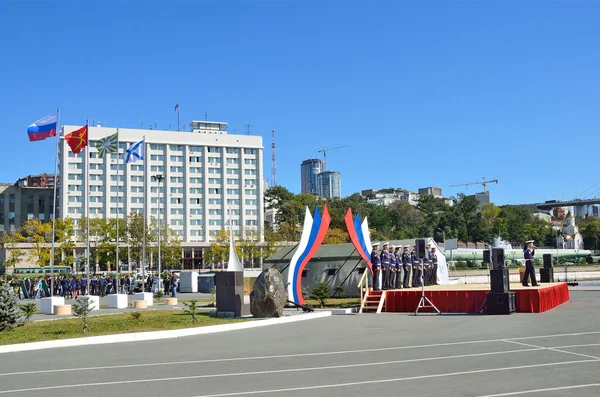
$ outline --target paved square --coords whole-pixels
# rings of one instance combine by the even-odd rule
[[[67,397],[119,395],[131,397],[174,396],[202,397],[231,396],[398,396],[505,396],[520,395],[543,396],[598,396],[600,390],[600,291],[572,291],[570,302],[543,314],[513,314],[509,316],[455,315],[366,314],[331,317],[297,323],[216,334],[157,341],[42,350],[35,352],[2,354],[0,362],[0,394],[15,396],[55,396]]]

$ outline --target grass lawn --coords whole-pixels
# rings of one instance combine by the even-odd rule
[[[0,345],[32,342],[112,334],[117,334],[150,331],[167,330],[215,325],[234,322],[247,321],[243,319],[225,319],[209,317],[208,313],[197,313],[198,322],[192,322],[190,316],[181,312],[169,310],[170,311],[149,311],[141,312],[140,318],[136,320],[129,313],[105,316],[95,316],[87,318],[90,332],[82,333],[82,319],[69,319],[50,321],[33,322],[9,331],[0,332]]]
[[[324,308],[345,308],[357,306],[360,306],[360,298],[328,298],[325,304]],[[316,308],[320,307],[319,301],[312,299],[305,299],[305,303],[312,306]]]

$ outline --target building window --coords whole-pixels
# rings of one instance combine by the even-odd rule
[[[245,202],[246,205],[257,205],[257,200],[255,199],[246,199]]]
[[[227,180],[227,184],[234,185],[239,185],[240,183],[239,179],[228,178]]]
[[[164,173],[165,167],[163,166],[152,165],[151,168],[151,172],[157,172]],[[172,166],[171,168],[173,168]]]
[[[209,194],[221,194],[221,190],[218,188],[209,188],[208,191]]]
[[[142,171],[144,170],[143,165],[139,165],[133,164],[134,165],[130,165],[130,171]]]
[[[208,170],[209,174],[221,174],[222,172],[223,171],[219,168],[209,168]]]
[[[251,185],[256,185],[257,180],[255,179],[246,179],[245,178],[244,183],[246,186]]]
[[[227,174],[230,175],[239,175],[240,171],[239,169],[228,168],[227,170]]]
[[[221,153],[221,148],[219,147],[208,147],[208,152],[211,153]]]
[[[183,156],[179,156],[171,155],[170,158],[170,162],[183,162]]]
[[[248,195],[255,195],[257,194],[257,190],[255,189],[245,189],[245,194]]]
[[[119,186],[110,186],[110,191],[114,193],[115,192],[125,192],[125,187],[121,185]]]
[[[182,173],[183,171],[183,167],[181,166],[171,166],[170,169],[171,172],[178,173]]]
[[[170,150],[173,151],[182,151],[184,150],[184,146],[182,145],[169,145]]]
[[[245,169],[244,172],[245,175],[255,175],[257,174],[256,169]]]
[[[190,204],[198,205],[203,204],[203,199],[201,198],[190,198],[189,203],[190,201]]]
[[[189,162],[192,163],[200,163],[201,161],[201,157],[199,156],[189,156]]]
[[[202,182],[202,178],[195,177],[191,177],[189,180],[190,183],[193,184],[201,184]]]
[[[217,157],[209,157],[208,159],[208,163],[211,164],[220,164],[222,163],[222,159]]]
[[[209,178],[209,184],[221,184],[222,182],[222,178]]]
[[[220,219],[210,219],[209,221],[209,225],[214,226],[220,226],[222,223]]]
[[[184,178],[182,177],[170,177],[170,182],[173,183],[182,183],[184,182]]]
[[[125,181],[125,175],[111,175],[111,181]],[[143,177],[140,177],[140,181],[143,181]]]
[[[171,193],[173,194],[182,193],[180,194],[184,193],[184,188],[182,187],[171,187],[170,190]]]
[[[222,210],[220,209],[209,209],[209,215],[222,215]]]
[[[189,169],[190,173],[202,173],[202,167],[190,167]]]
[[[164,151],[165,147],[165,145],[161,144],[150,144],[150,146],[151,150],[162,151]]]
[[[68,179],[71,180],[83,180],[83,175],[81,174],[69,174]]]
[[[249,155],[255,155],[257,154],[257,150],[255,149],[251,149],[245,148],[244,150],[244,154]]]
[[[198,226],[202,225],[203,221],[202,219],[194,219],[190,220],[190,225],[194,226]]]
[[[240,204],[240,200],[238,199],[227,199],[227,204],[230,205],[238,205]]]
[[[201,215],[202,213],[202,209],[190,209],[190,215]],[[201,199],[196,199],[199,200]],[[200,203],[199,201],[198,204]],[[198,224],[200,224],[199,222]]]
[[[227,194],[234,195],[239,195],[240,192],[239,189],[227,189]]]
[[[199,146],[188,146],[189,150],[191,153],[196,152],[202,152],[203,150],[203,148]]]
[[[221,205],[222,203],[222,199],[218,198],[209,198],[209,204],[212,205]]]
[[[183,215],[183,208],[172,208],[170,212],[173,215]]]
[[[159,161],[164,162],[165,157],[164,155],[160,155],[152,154],[150,159],[153,161]]]
[[[245,159],[244,162],[247,165],[255,165],[257,164],[256,159]]]
[[[246,215],[257,215],[257,212],[259,212],[255,209],[246,209],[245,212]]]
[[[172,197],[170,200],[171,203],[174,204],[181,204],[182,202],[182,198],[178,198]]]
[[[247,225],[245,226],[255,226],[257,225],[257,221],[255,220],[246,220],[245,224]]]
[[[227,160],[226,158],[227,164],[239,164],[239,158],[227,158]]]
[[[132,186],[131,188],[131,192],[134,193],[143,193],[144,191],[144,187],[142,186]]]
[[[203,188],[190,188],[190,194],[203,194]]]

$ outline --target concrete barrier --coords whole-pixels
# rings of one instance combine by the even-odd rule
[[[165,301],[165,305],[168,305],[173,306],[178,304],[178,299],[173,297],[169,298],[166,298]]]
[[[53,308],[54,315],[71,315],[72,313],[72,306],[70,305],[54,305]]]
[[[133,308],[144,309],[142,308],[147,308],[148,306],[147,302],[144,300],[134,300],[133,303]]]

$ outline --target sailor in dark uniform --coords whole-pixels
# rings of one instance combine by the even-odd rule
[[[431,250],[430,256],[430,260],[432,267],[431,269],[430,282],[431,285],[438,285],[437,280],[438,261],[435,247],[434,246]]]
[[[395,258],[395,280],[394,287],[395,289],[399,289],[401,288],[402,280],[402,246],[400,245],[401,246],[397,246],[394,254]]]
[[[413,245],[411,255],[412,273],[413,271],[412,278],[412,287],[416,287],[420,286],[419,265],[419,260],[416,255],[415,249],[415,245]]]
[[[424,286],[429,286],[430,284],[429,280],[430,276],[430,268],[429,251],[427,250],[422,261],[423,265],[422,266],[422,281]]]
[[[533,244],[534,240],[530,240],[526,242],[523,250],[524,254],[524,258],[526,261],[526,269],[524,274],[523,283],[522,285],[528,287],[528,280],[530,276],[531,278],[532,286],[537,286],[539,285],[536,280],[534,264],[533,265],[535,254],[535,248],[536,248]]]
[[[403,288],[410,288],[410,278],[412,265],[411,256],[408,250],[409,246],[410,245],[405,245],[404,248],[402,255],[402,264],[404,272],[403,284]]]
[[[383,277],[382,285],[382,289],[385,290],[389,289],[390,268],[391,264],[391,258],[389,252],[389,242],[384,242],[381,254],[381,262]]]
[[[381,270],[381,262],[379,252],[378,253],[379,247],[379,243],[373,243],[372,246],[371,258],[370,258],[372,266],[373,274],[373,290],[377,291],[381,290],[380,280]]]
[[[391,289],[390,290],[395,288],[396,272],[396,266],[397,262],[395,254],[395,248],[397,248],[393,245],[390,245],[389,251],[390,261],[390,269],[389,274],[388,289]]]

